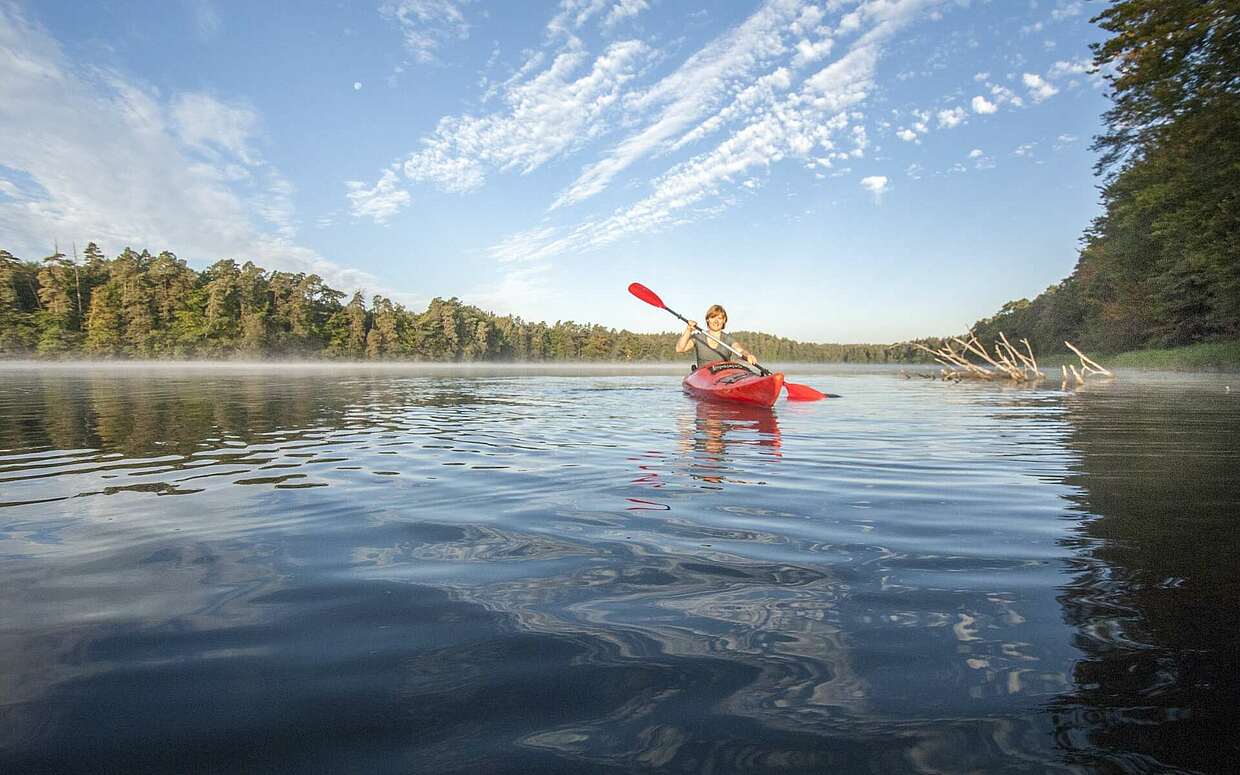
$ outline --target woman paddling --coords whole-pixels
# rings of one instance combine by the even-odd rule
[[[732,359],[733,355],[722,343],[730,346],[742,355],[749,364],[756,365],[756,358],[729,334],[723,330],[727,321],[727,313],[721,305],[714,304],[705,312],[709,332],[701,332],[696,321],[688,321],[686,328],[676,345],[676,353],[688,352],[692,348],[695,352],[695,368],[715,361]]]

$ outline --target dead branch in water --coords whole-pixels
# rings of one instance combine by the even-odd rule
[[[1078,349],[1069,342],[1065,341],[1064,344],[1076,354],[1080,358],[1081,364],[1081,369],[1084,374],[1095,373],[1101,374],[1108,377],[1114,377],[1114,374],[1087,357]]]
[[[1031,384],[1047,378],[1040,370],[1028,339],[1021,339],[1025,352],[1018,350],[1001,331],[990,353],[971,332],[967,340],[956,337],[937,349],[918,343],[913,343],[915,347],[929,354],[942,366],[941,377],[949,381],[968,379],[988,380],[1005,379],[1018,383]],[[1076,385],[1084,384],[1087,375],[1096,374],[1114,378],[1113,373],[1091,360],[1069,342],[1065,342],[1068,348],[1080,358],[1081,366],[1079,371],[1075,365],[1062,367],[1063,385],[1068,385],[1070,370]],[[970,355],[980,359],[982,364],[971,360]]]

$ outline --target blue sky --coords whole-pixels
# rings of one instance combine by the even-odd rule
[[[317,272],[336,287],[382,293],[419,310],[437,294],[536,320],[579,320],[643,331],[670,330],[673,320],[629,297],[625,285],[640,280],[691,317],[715,301],[729,307],[731,325],[817,341],[885,341],[959,332],[1009,299],[1034,295],[1072,270],[1082,230],[1099,211],[1089,143],[1108,104],[1087,47],[1103,34],[1088,21],[1102,5],[1072,0],[792,0],[714,2],[663,0],[386,0],[288,3],[0,0],[0,246],[31,260],[94,239],[111,255],[126,247],[172,250],[199,269],[220,258],[251,259],[268,268]]]

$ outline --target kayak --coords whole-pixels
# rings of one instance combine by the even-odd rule
[[[738,362],[730,361],[716,361],[702,366],[684,378],[682,385],[685,392],[696,397],[752,404],[767,407],[772,406],[779,397],[784,384],[784,374],[777,372],[763,376],[755,373]]]

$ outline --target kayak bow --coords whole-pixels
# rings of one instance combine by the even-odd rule
[[[777,372],[761,375],[755,373],[741,364],[733,361],[716,361],[702,366],[684,378],[682,385],[685,392],[700,398],[713,399],[759,405],[765,407],[771,407],[779,397],[784,385],[784,374]]]

